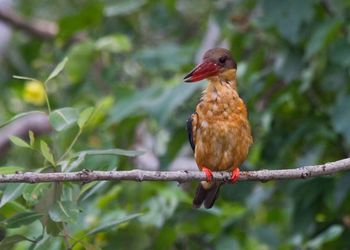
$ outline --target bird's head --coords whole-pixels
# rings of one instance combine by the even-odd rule
[[[184,82],[194,82],[202,80],[206,78],[225,75],[229,70],[237,70],[237,65],[231,54],[229,50],[221,48],[215,48],[207,51],[204,55],[201,63],[198,65],[189,73],[184,77]]]

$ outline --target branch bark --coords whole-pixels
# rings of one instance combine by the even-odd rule
[[[94,171],[84,170],[79,172],[59,173],[39,173],[29,172],[13,174],[0,175],[0,183],[29,183],[52,182],[86,182],[106,180],[113,180],[146,181],[175,181],[179,182],[198,181],[206,179],[205,174],[199,171],[148,171],[142,170],[120,171]],[[268,170],[250,171],[242,171],[239,178],[239,181],[260,181],[264,182],[272,180],[304,179],[321,176],[331,175],[343,171],[350,170],[350,158],[346,158],[338,161],[318,165],[301,167],[293,169]],[[230,172],[213,172],[214,180],[228,182],[230,178]]]
[[[53,22],[45,20],[28,20],[22,16],[17,13],[13,12],[13,11],[9,9],[7,10],[0,10],[0,21],[2,21],[13,27],[23,31],[32,36],[37,37],[42,39],[51,40],[55,38],[58,32],[58,28],[56,24]]]

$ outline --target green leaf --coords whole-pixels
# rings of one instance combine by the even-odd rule
[[[69,57],[70,57],[70,61],[66,68],[66,71],[69,78],[73,83],[77,83],[84,79],[88,74],[92,64],[94,58],[97,54],[97,51],[96,51],[94,42],[88,40],[84,42],[78,43],[72,46],[68,53]]]
[[[294,43],[296,43],[300,38],[299,34],[303,24],[311,21],[314,14],[314,1],[293,0],[293,1],[266,0],[265,0],[260,2],[262,9],[263,13],[269,13],[261,16],[259,23],[264,26],[275,26],[281,35],[285,38]]]
[[[228,236],[224,235],[225,236],[221,236],[216,242],[214,249],[226,250],[237,249],[241,249],[239,244],[238,240],[237,240],[233,237],[232,236]]]
[[[141,213],[134,213],[136,214],[132,214],[125,217],[111,222],[107,222],[94,229],[90,231],[86,234],[87,236],[92,235],[99,232],[107,230],[120,224],[136,218],[142,215]]]
[[[74,202],[70,201],[57,201],[49,210],[49,215],[52,220],[56,222],[60,222],[75,223],[79,213],[79,209],[77,205]]]
[[[344,203],[342,202],[346,202],[349,200],[347,198],[349,193],[350,187],[350,181],[349,183],[350,176],[350,172],[346,172],[348,173],[344,173],[339,179],[337,179],[334,190],[334,194],[332,198],[333,202],[333,208],[337,209]]]
[[[70,172],[79,166],[80,166],[80,165],[85,159],[86,154],[84,153],[82,153],[78,155],[77,159],[68,164],[65,165],[67,166],[63,166],[62,169],[63,170],[67,172]],[[61,161],[60,163],[62,163]]]
[[[91,244],[85,241],[82,240],[78,242],[83,246],[85,250],[101,250],[103,249],[99,247]]]
[[[15,183],[9,183],[11,184],[6,184],[6,185],[5,189],[1,198],[0,204],[0,208],[4,206],[7,203],[19,197],[22,193],[27,184],[28,185],[30,184],[20,183],[21,184]]]
[[[47,82],[56,77],[64,68],[66,63],[67,63],[68,59],[66,56],[54,69],[46,80],[45,82]]]
[[[29,112],[21,113],[17,115],[10,119],[11,120],[6,121],[0,125],[0,128],[3,127],[8,124],[20,118],[24,117],[28,115],[36,114],[38,113],[45,114],[44,112],[38,111],[31,111]]]
[[[155,196],[149,199],[146,203],[147,211],[144,216],[139,220],[144,223],[153,225],[159,228],[163,226],[167,219],[171,218],[175,212],[176,209],[181,199],[182,199],[183,193],[173,187],[168,187],[170,188],[160,190],[160,195]]]
[[[100,181],[98,182],[92,182],[85,185],[81,188],[79,195],[79,201],[83,201],[90,197],[91,196],[99,190],[103,189],[108,183],[107,181]]]
[[[30,146],[33,147],[34,145],[35,139],[34,134],[30,129],[29,131],[28,134],[29,132]]]
[[[0,242],[0,249],[13,249],[14,245],[18,243],[19,242],[23,241],[28,240],[27,238],[21,235],[13,235],[8,237],[7,237],[1,241]]]
[[[79,127],[80,127],[81,130],[85,125],[87,122],[91,117],[95,109],[93,108],[95,107],[91,107],[84,109],[80,114],[77,122]]]
[[[6,220],[6,227],[9,228],[15,228],[19,227],[23,225],[27,225],[41,218],[42,216],[42,214],[35,212],[22,212],[24,213],[19,213],[10,218]]]
[[[24,205],[20,203],[22,201],[18,201],[18,202],[15,200],[9,202],[6,204],[6,208],[7,206],[11,211],[16,212],[27,212],[28,210]]]
[[[129,116],[133,116],[138,115],[146,110],[150,106],[150,101],[156,99],[162,91],[162,87],[155,85],[150,87],[143,91],[136,91],[133,95],[123,99],[119,100],[111,110],[109,116],[109,120],[108,118],[107,124],[111,125],[110,124],[118,122]]]
[[[35,81],[40,82],[40,81],[34,78],[28,77],[23,76],[13,75],[13,78],[23,80],[31,81]]]
[[[5,229],[3,221],[1,221],[0,232],[0,243],[6,236],[6,232],[7,234],[6,227]],[[2,217],[1,215],[1,219],[5,219]]]
[[[104,51],[113,52],[111,53],[129,52],[132,48],[131,42],[127,36],[119,34],[115,35],[111,35],[103,37],[97,40],[95,44],[97,50]]]
[[[194,85],[188,85],[182,84],[176,86],[164,89],[157,85],[151,87],[146,90],[141,92],[137,92],[132,96],[128,98],[124,98],[117,102],[111,110],[107,124],[111,124],[120,121],[129,116],[133,116],[138,115],[143,112],[147,112],[155,116],[163,123],[169,119],[175,110],[181,105],[183,105],[184,101],[190,97],[193,93],[202,86],[198,84]]]
[[[20,147],[31,148],[31,147],[27,142],[20,138],[16,136],[9,136],[9,138],[14,145],[15,143],[15,145]]]
[[[344,67],[350,67],[350,48],[349,43],[346,38],[338,40],[337,41],[331,44],[331,50],[329,54],[331,61],[335,63]]]
[[[162,124],[168,120],[172,116],[174,111],[188,99],[195,91],[199,89],[200,85],[189,85],[181,84],[175,86],[171,88],[166,89],[160,96],[150,101],[149,106],[150,104],[149,110],[154,116],[158,118]]]
[[[40,145],[41,152],[45,159],[49,162],[54,166],[56,166],[56,164],[53,156],[50,150],[50,149],[45,141],[41,140]]]
[[[323,23],[320,24],[312,35],[306,47],[306,58],[309,58],[327,46],[332,40],[336,38],[336,34],[341,28],[341,22],[342,21],[334,19],[336,20],[328,20]]]
[[[15,174],[17,171],[20,172],[24,171],[24,168],[23,167],[13,166],[1,166],[0,169],[0,174]]]
[[[77,157],[81,155],[81,154],[90,155],[111,155],[126,156],[133,157],[138,156],[144,154],[144,152],[143,151],[127,150],[115,148],[110,149],[93,150],[89,150],[81,151],[74,155]]]
[[[26,200],[27,204],[27,205],[32,206],[37,204],[44,191],[49,189],[51,185],[51,183],[39,183],[37,184],[33,184],[26,186],[26,187],[23,192],[23,198]]]
[[[131,13],[137,10],[143,6],[146,2],[146,0],[136,0],[132,1],[125,1],[114,4],[110,6],[106,7],[104,11],[106,16],[113,16],[126,15]]]
[[[55,222],[51,219],[50,218],[48,214],[47,213],[45,220],[46,218],[46,225],[45,223],[47,234],[48,234],[52,236],[56,236],[56,237],[60,235],[61,231],[64,226],[64,223],[62,222]],[[47,210],[48,210],[48,208],[44,208]]]
[[[155,73],[159,72],[160,67],[164,71],[178,72],[179,68],[186,64],[191,62],[191,56],[192,52],[190,52],[188,48],[181,47],[177,44],[173,43],[166,43],[160,44],[156,47],[148,47],[138,51],[134,56],[136,60],[143,64],[143,67],[148,70],[152,71]],[[164,87],[164,80],[162,80],[162,84]],[[178,84],[178,77],[176,81]],[[171,60],[168,59],[171,58]]]
[[[68,107],[66,108],[59,109],[52,111],[49,117],[49,119],[50,123],[55,130],[57,131],[61,131],[66,129],[73,125],[73,124],[77,122],[78,118],[78,114],[77,110],[73,108]]]
[[[66,171],[71,171],[76,168],[85,160],[86,156],[97,155],[111,155],[120,156],[135,157],[141,155],[145,153],[144,151],[140,151],[128,150],[113,148],[115,149],[109,149],[93,150],[89,150],[81,151],[77,153],[72,157],[74,158],[78,158],[65,167]],[[60,164],[62,163],[64,162],[60,162]]]
[[[60,17],[58,21],[59,29],[58,37],[60,41],[64,40],[64,42],[68,42],[74,35],[84,30],[89,30],[95,27],[100,25],[103,19],[103,3],[100,1],[88,1],[83,4],[79,5],[79,8],[72,12],[66,13]],[[70,60],[70,64],[73,57],[69,56]],[[83,41],[80,40],[78,44],[79,44]]]
[[[61,241],[51,235],[45,233],[40,239],[40,240],[33,243],[30,249],[33,250],[49,250],[47,249],[53,250],[57,250],[62,249]]]
[[[339,225],[333,225],[329,227],[329,228],[318,235],[313,239],[306,243],[307,248],[314,249],[320,249],[324,244],[337,238],[341,235],[344,230],[343,226]]]
[[[339,133],[345,138],[345,141],[349,147],[350,145],[350,132],[349,128],[350,120],[350,96],[347,95],[342,92],[339,92],[336,102],[334,106],[330,111],[329,113],[331,118],[331,122],[333,127],[335,131]]]

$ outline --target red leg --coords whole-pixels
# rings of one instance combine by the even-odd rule
[[[238,180],[240,173],[240,169],[237,167],[236,167],[232,170],[231,181],[232,183],[236,182]]]
[[[205,167],[204,167],[200,170],[203,171],[206,175],[206,180],[207,182],[211,182],[213,178],[213,175],[211,170]]]

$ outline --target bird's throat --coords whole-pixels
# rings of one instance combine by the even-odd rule
[[[218,77],[213,77],[207,80],[209,81],[206,89],[203,92],[203,94],[199,103],[197,106],[196,111],[199,115],[201,117],[206,121],[229,120],[234,117],[235,114],[246,115],[246,110],[243,102],[239,96],[236,88],[237,84],[235,79],[230,79],[230,80]]]

